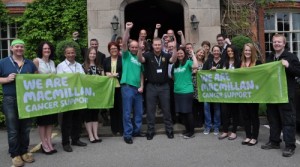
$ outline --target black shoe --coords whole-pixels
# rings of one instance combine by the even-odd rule
[[[75,141],[74,141],[70,144],[77,146],[87,146],[87,144],[83,142],[82,142],[79,140]]]
[[[72,152],[73,151],[71,146],[68,144],[67,145],[63,145],[63,150],[67,152]]]
[[[90,143],[97,143],[97,142],[96,138],[95,140],[90,140]]]
[[[43,153],[47,155],[50,155],[54,152],[51,151],[47,152],[43,147],[41,144],[41,148],[42,152]]]
[[[261,146],[261,149],[269,150],[270,149],[280,149],[280,148],[279,144],[275,144],[271,142],[270,142],[266,143],[266,144]]]
[[[55,149],[51,151],[52,155],[54,153],[57,153],[57,150]]]
[[[98,138],[100,139],[95,139],[96,142],[101,143],[102,141],[102,139]]]
[[[295,153],[295,149],[293,148],[285,148],[282,153],[282,156],[285,157],[290,157]]]
[[[173,132],[166,132],[166,134],[169,139],[173,139],[174,137],[174,136]]]
[[[133,144],[133,142],[132,138],[124,138],[125,143],[129,144]]]
[[[139,133],[137,133],[133,134],[133,137],[146,137],[146,134],[141,132]]]
[[[147,136],[147,140],[152,140],[154,136],[154,133],[147,133],[146,138]]]

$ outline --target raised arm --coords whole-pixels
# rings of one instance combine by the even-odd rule
[[[182,31],[180,29],[177,33],[180,37],[181,41],[181,45],[184,46],[185,46],[186,43],[185,38]]]
[[[160,24],[156,24],[156,25],[154,33],[154,37],[152,38],[157,38],[158,36],[158,29],[160,29],[161,25]]]
[[[169,61],[171,62],[169,63],[175,63],[177,59],[177,47],[176,46],[177,42],[175,37],[173,42],[172,40],[173,45],[172,43],[173,47],[172,56]]]
[[[198,62],[194,53],[193,51],[192,53],[192,57],[193,63],[192,67],[193,69],[197,69],[198,67]]]
[[[144,46],[143,39],[142,41],[140,37],[138,41],[138,46],[139,46],[137,54],[138,60],[139,62],[144,63],[145,62],[145,58],[143,56],[143,50],[142,49]]]
[[[128,49],[128,42],[130,35],[130,31],[133,26],[133,23],[131,22],[127,22],[126,24],[126,28],[123,36],[122,45],[122,49],[123,51],[127,51]]]

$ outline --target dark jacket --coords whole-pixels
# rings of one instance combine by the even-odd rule
[[[103,67],[104,71],[104,73],[109,72],[111,72],[111,57],[108,57],[104,59]],[[121,80],[122,72],[122,57],[120,56],[118,56],[117,63],[117,67],[116,72],[120,74],[119,75],[118,79],[119,81]]]
[[[205,70],[209,70],[214,66],[218,68],[216,69],[222,69],[224,64],[224,62],[221,58],[218,63],[215,63],[213,59],[207,59],[207,60],[204,64],[202,69]]]
[[[288,61],[289,65],[289,67],[285,69],[287,79],[288,95],[289,98],[294,98],[295,96],[296,88],[297,84],[295,78],[300,76],[300,64],[299,60],[297,56],[285,50],[279,57],[278,59],[275,58],[275,54],[269,54],[271,55],[267,57],[266,62],[271,62],[278,61],[283,59]]]

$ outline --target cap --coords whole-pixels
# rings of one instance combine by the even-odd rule
[[[17,44],[21,44],[25,45],[25,42],[23,40],[19,39],[16,39],[12,41],[11,46],[13,46]]]

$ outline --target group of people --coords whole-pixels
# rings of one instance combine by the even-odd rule
[[[115,78],[117,82],[114,97],[114,107],[110,109],[111,127],[112,133],[122,135],[124,140],[128,144],[133,144],[133,137],[144,137],[148,140],[152,140],[155,135],[155,115],[157,106],[161,107],[166,134],[169,139],[174,139],[173,125],[175,114],[171,111],[176,111],[185,127],[185,131],[180,135],[187,140],[195,136],[195,127],[205,125],[203,134],[207,135],[212,131],[221,140],[227,138],[232,141],[237,138],[236,130],[239,123],[239,114],[242,115],[246,136],[241,144],[250,146],[257,145],[259,132],[258,104],[252,103],[245,104],[227,103],[218,103],[198,102],[196,79],[195,75],[198,70],[213,70],[222,69],[233,70],[239,68],[250,68],[262,63],[257,57],[257,49],[250,43],[245,44],[241,55],[224,35],[217,35],[217,44],[211,47],[209,41],[203,41],[200,48],[195,51],[192,43],[186,43],[182,31],[178,31],[181,43],[177,40],[173,30],[168,30],[161,39],[157,36],[161,25],[156,24],[154,37],[151,44],[147,38],[147,30],[141,30],[138,40],[130,39],[130,30],[134,26],[132,22],[127,22],[123,37],[108,43],[108,50],[109,56],[106,56],[98,50],[98,39],[90,39],[91,47],[86,50],[83,63],[81,64],[75,61],[76,51],[72,46],[65,46],[64,51],[65,60],[55,67],[54,60],[54,49],[51,43],[43,42],[38,46],[37,57],[32,61],[24,57],[25,42],[19,39],[12,41],[11,46],[12,55],[0,60],[0,82],[3,87],[3,111],[5,115],[8,134],[9,151],[14,166],[23,166],[25,162],[29,163],[34,162],[33,154],[28,153],[29,137],[31,119],[19,119],[18,115],[15,78],[17,74],[32,73],[46,74],[53,73],[80,73],[90,75],[99,75]],[[286,38],[282,35],[276,33],[273,37],[273,46],[275,53],[267,58],[267,62],[281,61],[286,70],[288,88],[289,102],[281,104],[267,104],[267,114],[270,125],[270,137],[268,142],[260,147],[264,149],[280,149],[280,134],[282,130],[285,144],[283,156],[288,157],[294,154],[295,147],[296,115],[294,99],[296,84],[295,77],[300,75],[300,64],[297,57],[285,50]],[[81,131],[82,119],[83,117],[90,143],[102,142],[98,135],[98,118],[99,110],[95,109],[66,111],[62,115],[61,129],[63,150],[67,152],[72,152],[72,146],[86,146],[87,144],[79,140]],[[48,155],[57,152],[52,143],[51,136],[53,125],[57,123],[57,113],[52,115],[42,116],[36,118],[42,144],[41,148],[42,152]],[[147,134],[141,132],[142,120],[144,109],[145,104],[147,125]],[[222,117],[223,132],[219,134]],[[228,131],[230,123],[232,125],[231,132]],[[213,122],[212,117],[211,106],[213,110]]]

